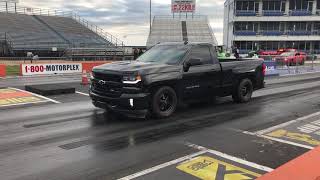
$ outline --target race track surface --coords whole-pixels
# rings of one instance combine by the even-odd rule
[[[312,135],[315,145],[310,142],[291,138],[290,134],[279,134],[280,130],[294,133],[302,124],[293,124],[265,131],[260,131],[301,118],[309,123],[315,122],[320,115],[305,117],[320,111],[320,81],[319,74],[306,76],[268,79],[266,88],[255,93],[252,102],[245,104],[235,104],[230,97],[219,98],[213,103],[194,104],[180,109],[174,116],[167,119],[131,119],[123,117],[117,117],[93,106],[87,94],[88,87],[81,87],[77,81],[69,82],[62,78],[61,83],[69,83],[77,86],[77,93],[73,94],[48,97],[47,102],[19,105],[12,107],[0,107],[0,176],[2,180],[15,179],[27,180],[36,179],[56,180],[67,179],[147,179],[205,179],[209,177],[213,179],[223,179],[227,177],[250,178],[254,179],[282,165],[307,152],[320,142],[320,136]],[[13,84],[8,81],[2,81],[2,86],[23,90],[23,83]],[[210,171],[215,173],[210,177]],[[195,165],[203,163],[200,167]]]

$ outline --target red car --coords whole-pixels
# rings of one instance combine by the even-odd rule
[[[272,50],[268,51],[259,51],[259,55],[264,56],[268,56],[272,55],[270,56],[281,55],[282,53],[289,52],[297,52],[297,49],[291,48],[280,48],[282,49],[278,49],[277,51],[274,50],[273,52]]]
[[[276,59],[277,62],[281,62],[289,66],[296,65],[304,65],[305,62],[307,58],[306,54],[302,52],[286,52],[284,53],[283,53],[278,57]]]

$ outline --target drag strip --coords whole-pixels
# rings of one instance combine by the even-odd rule
[[[153,171],[145,176],[155,179],[180,179],[177,177],[187,177],[184,179],[196,179],[205,175],[213,170],[219,174],[230,176],[240,176],[246,173],[257,176],[276,168],[308,151],[308,149],[244,133],[244,131],[257,132],[296,119],[315,113],[320,111],[319,82],[307,83],[290,86],[276,87],[271,92],[263,91],[258,91],[252,102],[245,104],[235,104],[230,97],[224,98],[218,98],[214,104],[195,104],[181,109],[172,117],[165,119],[152,119],[148,120],[119,117],[114,116],[94,107],[87,96],[79,94],[74,95],[84,99],[73,102],[66,100],[59,104],[52,103],[24,108],[10,109],[1,112],[0,127],[0,176],[6,179],[116,179],[129,176],[169,162],[170,165]],[[206,147],[206,151],[172,165],[172,161],[203,151],[198,147]],[[265,171],[240,162],[241,160],[261,166],[270,168]],[[209,150],[226,154],[234,159],[222,157],[218,154],[210,153]],[[234,168],[234,173],[226,174],[225,167]],[[199,170],[187,166],[197,167],[196,165],[206,166]],[[302,126],[315,122],[317,120],[313,119]],[[68,95],[56,97],[68,99]],[[197,174],[198,170],[205,173]],[[83,93],[87,90],[78,90]],[[278,138],[288,140],[283,137]]]

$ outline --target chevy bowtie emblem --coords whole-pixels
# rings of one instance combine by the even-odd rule
[[[97,82],[101,85],[105,85],[107,82],[103,80],[101,80]]]

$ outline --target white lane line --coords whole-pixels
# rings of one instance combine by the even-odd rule
[[[299,119],[289,121],[285,123],[280,124],[266,129],[255,132],[255,134],[257,134],[262,135],[273,131],[277,129],[285,127],[293,123],[299,122],[313,117],[320,115],[320,112],[317,112],[303,117],[297,118]]]
[[[88,96],[89,96],[89,94],[77,91],[76,92],[76,93],[81,95]]]
[[[304,148],[312,150],[313,148],[314,150],[314,147],[301,144],[285,140],[277,138],[267,136],[262,134],[254,133],[246,131],[243,131],[244,134],[255,136],[262,138],[268,139],[274,141],[282,143],[291,145]]]
[[[264,166],[251,162],[235,157],[227,154],[210,149],[205,148],[205,147],[189,143],[187,143],[188,146],[199,150],[206,151],[209,153],[210,153],[223,158],[226,159],[242,164],[250,167],[264,171],[269,172],[273,171],[274,169]]]
[[[172,165],[177,164],[184,161],[193,159],[194,157],[207,153],[207,150],[203,150],[192,154],[167,162],[151,168],[136,173],[119,179],[120,180],[129,180],[137,178],[144,175],[148,174],[152,172],[157,171],[164,168]]]
[[[167,162],[151,168],[144,170],[128,176],[118,179],[119,180],[129,180],[137,178],[148,174],[157,171],[166,167],[180,163],[185,161],[189,161],[200,155],[202,155],[206,153],[213,154],[220,157],[248,166],[257,169],[267,172],[270,172],[274,170],[274,169],[264,166],[251,162],[235,157],[231,156],[227,154],[210,149],[197,145],[189,143],[186,143],[186,145],[194,149],[196,149],[200,151],[177,159]]]
[[[48,98],[37,94],[33,93],[23,90],[15,88],[10,87],[7,89],[11,89],[16,90],[22,92],[28,93],[32,95],[40,98],[45,99],[51,102],[58,104],[62,103],[61,102]]]
[[[44,101],[31,102],[27,103],[21,103],[6,105],[0,105],[0,107],[9,107],[14,106],[25,105],[32,104],[45,103],[50,101],[46,100]]]

